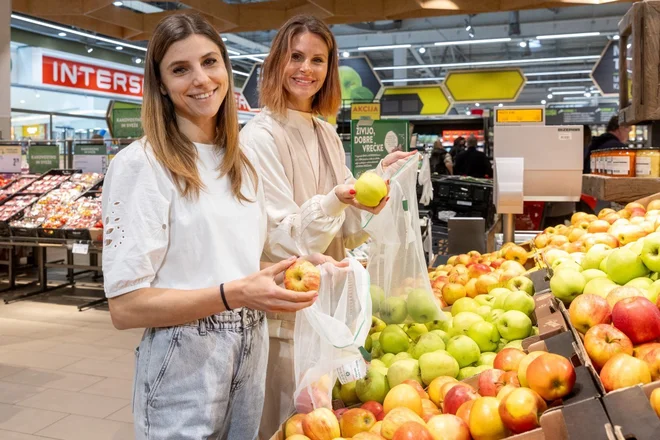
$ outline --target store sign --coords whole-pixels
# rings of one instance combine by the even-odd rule
[[[603,96],[618,96],[619,92],[619,44],[615,41],[610,41],[601,55],[601,57],[594,67],[590,75]]]
[[[34,140],[37,139],[41,139],[41,140],[45,139],[45,134],[46,124],[37,124],[35,125],[28,125],[22,126],[22,134],[23,138],[29,138]]]
[[[462,71],[450,71],[446,76],[444,83],[443,83],[449,94],[455,102],[462,102],[515,101],[518,97],[526,83],[526,78],[521,69],[517,68],[504,69],[470,70]]]
[[[92,172],[105,174],[109,162],[105,145],[104,144],[92,145],[74,145],[73,168],[80,169],[84,172]]]
[[[362,119],[352,121],[351,128],[352,172],[356,178],[366,171],[375,169],[380,161],[388,154],[396,150],[408,151],[409,147],[409,125],[408,121],[389,120],[378,120]]]
[[[135,97],[142,97],[144,76],[138,73],[99,66],[46,55],[42,55],[42,84],[116,94]]]
[[[50,170],[59,168],[59,147],[51,145],[30,145],[28,149],[28,153],[27,157],[30,173],[44,173]]]
[[[381,109],[380,103],[352,103],[351,106],[351,119],[354,120],[363,119],[363,118],[376,120],[380,119]]]
[[[568,108],[552,108],[546,109],[546,125],[582,125],[589,124],[606,125],[612,116],[618,115],[618,107],[615,105],[602,105],[600,106],[595,106]]]
[[[20,173],[21,171],[22,158],[21,153],[21,146],[0,146],[0,173]]]
[[[142,136],[143,132],[141,117],[141,107],[134,108],[114,108],[112,117],[113,129],[112,133],[115,138],[138,138]]]
[[[435,85],[433,86],[404,86],[386,87],[381,98],[381,114],[384,116],[434,116],[446,114],[451,105],[444,92],[440,86]]]
[[[537,107],[535,108],[495,108],[495,124],[543,124],[544,120],[544,107]]]

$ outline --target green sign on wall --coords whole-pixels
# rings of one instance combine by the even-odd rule
[[[364,119],[362,120],[353,120],[351,126],[351,144],[352,172],[356,178],[366,171],[376,168],[381,159],[391,152],[399,150],[404,151],[409,151],[409,125],[408,121],[391,120],[372,120]]]
[[[30,145],[28,149],[27,159],[30,173],[44,173],[52,169],[59,168],[60,164],[59,153],[59,146],[43,145]]]
[[[141,118],[141,105],[133,103],[117,101],[110,101],[107,116],[108,127],[110,127],[111,134],[113,138],[138,138],[142,137],[143,133]]]

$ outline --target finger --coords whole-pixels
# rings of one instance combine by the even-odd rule
[[[283,260],[265,269],[264,268],[264,272],[273,277],[283,272],[287,269],[294,263],[297,258],[296,256],[292,256],[285,260]]]
[[[335,261],[335,266],[339,268],[345,268],[349,266],[349,262],[346,260],[342,260],[344,261],[336,262]]]
[[[293,302],[307,302],[313,299],[318,296],[318,292],[316,291],[300,292],[288,290],[280,287],[274,287],[274,295],[276,299],[284,301]]]
[[[312,300],[307,302],[296,303],[284,302],[279,302],[273,305],[270,309],[271,312],[278,312],[283,313],[296,312],[312,306],[316,300],[316,298]]]

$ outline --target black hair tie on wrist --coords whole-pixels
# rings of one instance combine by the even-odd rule
[[[230,306],[229,306],[225,296],[224,285],[224,283],[221,283],[220,286],[221,297],[225,307],[227,311],[231,311],[232,310]]]

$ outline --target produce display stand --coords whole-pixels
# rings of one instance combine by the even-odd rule
[[[660,178],[641,178],[615,177],[595,175],[583,175],[583,181],[582,192],[595,198],[601,200],[626,204],[659,192],[660,192]]]

